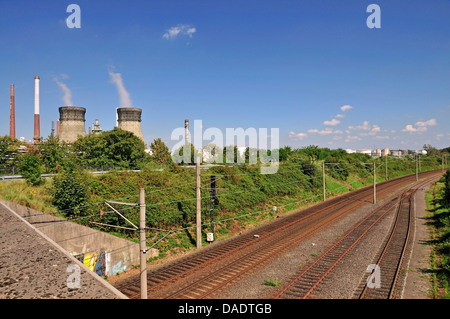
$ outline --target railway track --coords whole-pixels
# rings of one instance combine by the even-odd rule
[[[328,227],[348,213],[372,200],[372,187],[369,186],[326,201],[301,211],[282,218],[232,239],[216,243],[211,246],[171,264],[149,272],[147,278],[148,298],[206,298],[223,287],[230,282],[268,262],[294,245],[307,239],[315,233]],[[415,175],[410,175],[377,184],[377,198],[387,197],[395,191],[415,181]],[[139,298],[140,292],[139,275],[116,284],[116,288],[131,298]],[[432,172],[421,173],[421,178],[432,174]]]
[[[408,188],[379,207],[352,228],[311,264],[274,295],[274,299],[283,298],[320,298],[321,285],[324,280],[352,249],[372,228],[390,212],[395,211],[395,221],[391,232],[379,256],[373,264],[373,271],[370,275],[370,279],[361,283],[357,295],[361,298],[380,298],[391,297],[404,253],[409,234],[411,219],[411,201],[416,190],[434,178],[430,177]],[[369,289],[378,287],[378,281],[373,281],[383,277],[381,289]],[[376,272],[382,270],[381,276]]]

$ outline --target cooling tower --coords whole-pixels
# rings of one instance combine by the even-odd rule
[[[144,141],[141,125],[141,116],[142,110],[139,108],[124,107],[122,108],[117,108],[117,116],[118,128],[134,133],[138,137],[143,141]]]
[[[59,138],[62,142],[71,143],[75,142],[79,135],[84,136],[86,135],[85,128],[85,115],[86,109],[82,107],[66,106],[59,108],[60,117],[59,122],[59,130],[58,134]]]

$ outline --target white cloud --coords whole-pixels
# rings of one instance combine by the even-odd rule
[[[377,140],[387,140],[391,138],[388,136],[375,136],[374,138]]]
[[[338,114],[334,117],[337,118],[343,118],[346,116],[343,114]]]
[[[307,137],[307,134],[305,133],[295,133],[294,131],[290,131],[288,137],[296,140],[302,140]]]
[[[333,130],[332,128],[328,127],[323,130],[313,129],[308,130],[307,132],[309,133],[313,133],[321,135],[339,134],[343,134],[343,131],[339,130]]]
[[[177,36],[182,35],[186,35],[190,37],[192,37],[195,32],[196,32],[196,28],[189,25],[181,25],[180,23],[180,25],[172,27],[165,32],[162,37],[168,40],[171,39],[175,39]]]
[[[409,133],[418,132],[423,132],[427,131],[427,127],[425,126],[423,126],[416,128],[412,125],[406,125],[406,127],[400,131],[405,132],[411,132]]]
[[[323,124],[325,125],[334,126],[340,123],[340,121],[334,118],[332,120],[328,121],[324,121]]]
[[[419,132],[424,132],[428,130],[428,126],[435,126],[438,124],[437,123],[436,119],[430,119],[430,120],[422,122],[423,121],[419,121],[414,124],[415,125],[410,124],[406,125],[406,127],[400,131],[404,132],[414,133]]]
[[[345,141],[346,142],[359,141],[362,139],[358,136],[347,136],[347,137]]]
[[[349,105],[344,105],[339,108],[344,112],[348,110],[353,109],[353,107]]]
[[[430,119],[430,120],[423,122],[418,121],[415,125],[419,127],[434,126],[438,125],[437,124],[436,119]]]
[[[364,121],[362,125],[354,126],[349,126],[348,128],[351,130],[370,130],[370,128],[369,121]]]

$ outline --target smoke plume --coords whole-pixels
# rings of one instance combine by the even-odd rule
[[[116,84],[117,91],[119,95],[120,101],[120,107],[130,107],[132,106],[132,102],[129,94],[124,85],[121,73],[116,73],[109,71],[109,75],[112,83]]]
[[[60,87],[64,94],[62,98],[63,102],[65,106],[73,106],[72,95],[71,90],[62,82],[58,80],[59,79],[55,77],[54,79],[58,86]],[[67,78],[67,76],[64,77]]]

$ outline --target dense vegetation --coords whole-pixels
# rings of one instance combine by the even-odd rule
[[[441,180],[433,185],[431,187],[427,194],[427,203],[430,214],[429,218],[430,222],[432,238],[430,242],[433,246],[432,258],[432,269],[433,287],[432,291],[435,298],[442,298],[449,299],[450,297],[450,237],[450,171],[447,171]]]
[[[171,231],[175,232],[157,245],[161,252],[171,249],[187,249],[195,246],[195,237],[196,187],[195,168],[191,165],[198,151],[191,145],[187,146],[192,152],[188,163],[174,161],[167,147],[159,138],[150,143],[151,154],[145,152],[145,144],[131,133],[118,129],[98,134],[79,138],[72,146],[62,143],[53,134],[36,146],[27,144],[24,155],[19,150],[20,142],[5,137],[0,139],[0,151],[4,154],[0,167],[17,167],[26,179],[28,186],[13,181],[0,188],[0,197],[48,212],[54,212],[65,218],[136,240],[137,233],[124,228],[115,228],[111,226],[130,227],[129,223],[105,204],[105,200],[138,203],[139,188],[143,187],[146,192],[146,222],[149,229],[149,242],[154,242]],[[387,173],[385,158],[375,158],[359,153],[349,154],[341,149],[334,150],[312,146],[295,149],[285,147],[272,151],[267,155],[279,154],[279,168],[276,174],[261,174],[262,163],[249,164],[249,157],[255,150],[247,149],[241,160],[243,164],[227,164],[227,159],[238,162],[237,148],[230,146],[223,149],[214,148],[215,165],[204,166],[201,173],[202,189],[202,219],[204,223],[203,232],[210,232],[211,209],[214,215],[216,238],[224,238],[231,232],[235,232],[268,219],[274,218],[274,206],[278,207],[275,214],[282,214],[297,208],[322,200],[322,169],[325,167],[327,197],[368,185],[373,184],[373,166],[375,162],[377,182],[385,180],[385,173],[390,178],[415,172],[416,164],[411,154],[401,158],[388,157]],[[441,168],[444,149],[421,159],[421,171]],[[139,207],[111,204],[135,225],[139,223]],[[210,196],[211,174],[217,177],[217,204],[212,206]],[[108,173],[97,175],[88,173],[89,169],[112,170]],[[42,179],[40,173],[55,173],[50,180]],[[234,151],[230,159],[230,150]]]

